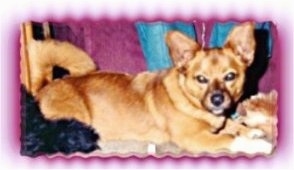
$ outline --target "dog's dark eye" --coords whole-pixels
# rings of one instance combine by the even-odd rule
[[[228,73],[224,78],[225,81],[231,81],[235,79],[236,78],[236,74],[232,72]]]
[[[203,83],[208,83],[208,79],[201,75],[199,75],[194,78],[200,83],[205,84]]]

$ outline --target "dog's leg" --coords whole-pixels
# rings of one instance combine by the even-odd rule
[[[234,140],[234,136],[233,135],[225,134],[214,134],[209,131],[211,126],[207,122],[188,117],[182,117],[177,120],[174,120],[174,121],[171,128],[170,126],[171,137],[172,141],[177,144],[180,148],[184,149],[192,153],[204,153],[202,152],[216,153],[224,151],[228,151],[230,143]]]
[[[244,137],[235,137],[229,134],[215,134],[211,133],[207,130],[203,130],[205,125],[197,120],[188,118],[181,118],[179,121],[174,123],[177,127],[171,127],[172,137],[173,142],[182,148],[193,153],[203,153],[207,152],[212,153],[219,153],[223,152],[236,153],[240,152],[249,154],[262,153],[268,154],[272,152],[273,146],[269,143],[264,140],[260,139],[252,139]]]
[[[225,134],[230,134],[236,136],[241,136],[251,138],[261,138],[265,136],[266,135],[265,131],[262,130],[264,129],[255,128],[251,128],[244,125],[240,124],[240,122],[234,121],[230,119],[228,119],[226,120],[226,124],[224,128],[224,129],[221,130],[220,133]]]
[[[220,134],[214,135],[207,131],[199,133],[195,132],[195,134],[187,134],[182,136],[178,136],[175,140],[174,142],[179,146],[184,149],[192,153],[196,153],[196,154],[209,152],[207,153],[213,153],[228,152],[230,143],[234,140],[234,137],[230,135],[226,134]]]
[[[264,140],[260,139],[252,139],[244,137],[233,137],[232,135],[226,134],[213,134],[209,132],[205,131],[202,132],[195,135],[191,134],[190,135],[192,136],[186,136],[188,135],[183,136],[174,142],[177,144],[177,145],[193,153],[207,153],[205,152],[212,153],[238,153],[255,154],[259,153],[264,154],[269,154],[271,153],[273,149],[273,145],[270,143]]]
[[[41,90],[37,97],[41,111],[45,118],[53,120],[62,119],[75,119],[86,124],[91,125],[92,117],[90,113],[90,109],[87,105],[85,101],[86,99],[82,96],[79,93],[74,87],[67,83],[62,80],[56,80]]]
[[[224,129],[223,129],[219,132],[225,134],[230,134],[236,136],[240,135],[241,136],[247,136],[247,134],[249,134],[252,129],[247,127],[243,125],[238,122],[234,121],[230,119],[227,119],[225,125]]]

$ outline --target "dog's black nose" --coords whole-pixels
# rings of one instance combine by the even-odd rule
[[[220,106],[224,101],[224,95],[222,93],[218,92],[216,93],[214,93],[211,97],[211,103],[215,106]]]

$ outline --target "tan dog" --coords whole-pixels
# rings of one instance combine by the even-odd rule
[[[242,94],[242,90],[245,77],[245,70],[252,63],[254,56],[255,44],[253,32],[254,26],[250,22],[235,27],[229,35],[224,48],[203,49],[193,40],[179,32],[175,31],[167,33],[166,40],[175,66],[167,70],[156,72],[144,72],[134,76],[125,74],[102,72],[90,73],[84,76],[63,78],[50,83],[42,89],[36,96],[43,114],[48,119],[74,118],[94,127],[103,141],[112,140],[128,140],[149,141],[155,143],[172,142],[191,153],[196,154],[207,152],[216,153],[227,151],[234,152],[257,153],[271,153],[273,145],[263,140],[237,137],[227,134],[212,134],[210,129],[217,128],[223,124],[224,117],[220,116],[233,103],[237,101]],[[46,62],[46,56],[40,56]]]

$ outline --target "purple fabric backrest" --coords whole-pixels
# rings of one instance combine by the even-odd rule
[[[135,27],[133,22],[128,21],[124,20],[112,21],[104,20],[100,20],[96,22],[91,21],[77,22],[65,22],[61,24],[57,23],[53,23],[54,38],[61,40],[66,40],[72,43],[85,50],[93,59],[96,64],[100,70],[112,71],[117,72],[136,73],[141,72],[146,70],[146,65],[142,50],[140,45]]]

